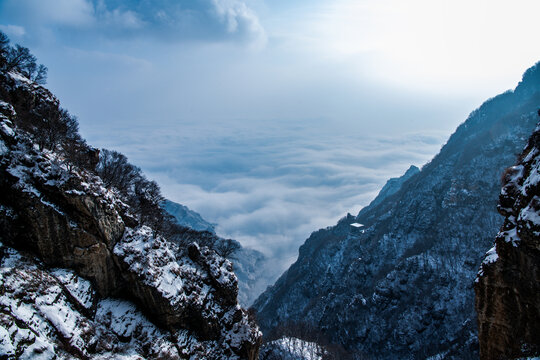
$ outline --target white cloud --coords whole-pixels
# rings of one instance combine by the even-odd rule
[[[88,26],[93,24],[95,20],[94,15],[94,8],[91,2],[86,0],[7,0],[3,5],[4,10],[14,15],[16,19],[29,22],[36,21],[41,24],[55,24],[80,27]]]
[[[253,10],[248,7],[245,2],[236,0],[211,0],[216,14],[221,21],[226,24],[226,28],[229,33],[245,33],[259,45],[264,45],[266,41],[266,35],[258,17]]]
[[[298,248],[313,231],[333,224],[348,212],[355,213],[370,202],[388,178],[401,175],[411,164],[422,165],[438,150],[445,136],[438,134],[432,136],[415,134],[373,138],[364,136],[356,129],[329,130],[322,126],[316,126],[311,122],[295,122],[255,123],[239,125],[198,123],[136,128],[115,130],[106,135],[101,131],[93,145],[110,144],[127,155],[132,162],[141,166],[148,176],[158,181],[167,197],[190,207],[198,212],[209,221],[217,223],[219,235],[237,239],[245,245],[262,251],[274,259],[277,267],[282,270],[296,259]]]
[[[238,41],[259,47],[265,46],[266,38],[265,32],[256,13],[242,0],[204,0],[193,2],[179,2],[172,0],[157,0],[152,2],[99,0],[6,0],[5,4],[0,2],[0,23],[7,21],[11,24],[34,29],[27,34],[37,39],[43,31],[49,32],[60,40],[68,34],[70,38],[85,41],[99,37],[109,40],[116,38],[128,38],[132,40],[149,37],[165,42],[178,42],[187,41],[207,42]],[[77,30],[76,34],[72,32],[67,33],[66,30]]]
[[[15,25],[0,25],[0,30],[7,34],[9,37],[14,38],[19,38],[25,35],[26,32],[24,27]]]

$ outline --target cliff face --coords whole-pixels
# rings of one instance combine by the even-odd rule
[[[520,157],[520,161],[505,172],[498,210],[505,218],[504,223],[496,237],[494,247],[488,251],[481,266],[475,286],[479,331],[480,353],[481,359],[506,359],[540,355],[540,127],[537,127]]]
[[[261,334],[237,301],[238,287],[231,263],[207,248],[197,245],[197,231],[190,231],[189,236],[193,243],[186,249],[158,235],[146,226],[139,225],[115,191],[105,188],[100,178],[87,171],[72,167],[58,152],[40,149],[24,132],[13,125],[20,112],[38,113],[41,108],[58,107],[58,101],[45,89],[15,73],[1,74],[0,131],[0,242],[0,357],[17,358],[113,358],[138,355],[151,358],[253,359],[257,357]],[[206,234],[200,233],[201,241]]]
[[[236,250],[229,257],[233,264],[234,272],[238,280],[238,301],[244,307],[249,307],[255,299],[266,287],[271,281],[275,280],[274,274],[269,269],[269,259],[262,253],[256,250],[244,247],[238,242],[234,240],[227,240],[219,238],[215,233],[215,225],[208,222],[199,214],[183,205],[173,202],[169,200],[165,200],[162,205],[163,209],[172,216],[177,224],[186,227],[196,230],[209,232],[213,234],[214,241],[218,243],[228,242],[232,242]]]
[[[300,249],[298,259],[255,303],[260,324],[265,334],[287,332],[288,324],[299,323],[320,331],[316,336],[341,345],[351,352],[375,359],[425,359],[430,357],[463,359],[478,358],[473,283],[480,263],[502,221],[496,209],[501,172],[515,161],[515,155],[521,151],[536,122],[536,113],[540,99],[540,66],[536,65],[525,73],[522,81],[515,90],[504,93],[486,102],[457,129],[437,156],[419,172],[402,183],[398,191],[365,208],[356,216],[345,217],[334,226],[314,232]],[[365,224],[361,231],[355,230],[351,223]]]

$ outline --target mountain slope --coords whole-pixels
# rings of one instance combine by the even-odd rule
[[[392,178],[387,181],[376,197],[365,209],[377,206],[387,198],[392,195],[399,191],[405,182],[414,175],[420,172],[419,168],[413,165],[411,165],[409,169],[401,176],[397,178]]]
[[[0,358],[73,359],[161,358],[172,359],[256,359],[262,334],[248,314],[237,302],[238,284],[230,262],[202,244],[208,240],[208,233],[185,229],[176,233],[174,241],[167,238],[164,231],[148,227],[148,223],[163,224],[156,201],[160,199],[159,188],[138,173],[131,190],[137,195],[138,207],[129,205],[119,189],[106,186],[95,170],[99,159],[97,150],[88,147],[76,132],[76,124],[50,92],[16,71],[7,72],[0,68],[0,228]]]
[[[478,357],[472,283],[481,260],[502,220],[495,210],[501,172],[514,162],[536,122],[536,111],[540,101],[540,68],[537,64],[526,72],[517,88],[487,101],[460,126],[435,158],[403,184],[399,191],[360,211],[357,217],[345,217],[334,226],[314,232],[300,248],[298,260],[254,303],[260,324],[265,334],[279,336],[280,328],[290,323],[303,323],[321,331],[317,336],[342,345],[352,352],[379,359],[420,359],[435,356],[464,359]],[[365,232],[351,232],[352,222],[365,224]]]
[[[183,205],[174,202],[169,200],[165,200],[162,204],[163,209],[173,216],[175,220],[179,225],[191,228],[195,230],[202,231],[208,231],[215,234],[215,224],[210,223],[205,220],[200,214],[194,211]]]

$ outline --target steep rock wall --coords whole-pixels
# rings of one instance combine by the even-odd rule
[[[506,359],[540,355],[540,127],[536,128],[519,160],[515,166],[508,168],[503,177],[504,184],[500,196],[499,212],[506,218],[496,238],[494,247],[488,252],[481,266],[475,286],[479,331],[480,353],[481,359]]]

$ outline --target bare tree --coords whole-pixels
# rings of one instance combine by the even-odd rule
[[[43,65],[38,65],[36,57],[30,53],[29,49],[18,44],[13,47],[8,48],[5,58],[5,66],[7,71],[16,70],[20,71],[25,76],[29,79],[39,84],[43,84],[46,83],[47,73],[47,68]]]
[[[100,153],[100,160],[96,168],[96,171],[103,181],[106,187],[114,187],[120,191],[123,195],[128,195],[136,179],[141,176],[141,172],[139,168],[129,163],[126,156],[118,152],[105,149],[102,149]]]
[[[221,241],[217,241],[214,246],[214,249],[219,255],[228,259],[232,259],[234,254],[239,250],[241,249],[241,245],[237,241],[230,239],[222,239]]]

